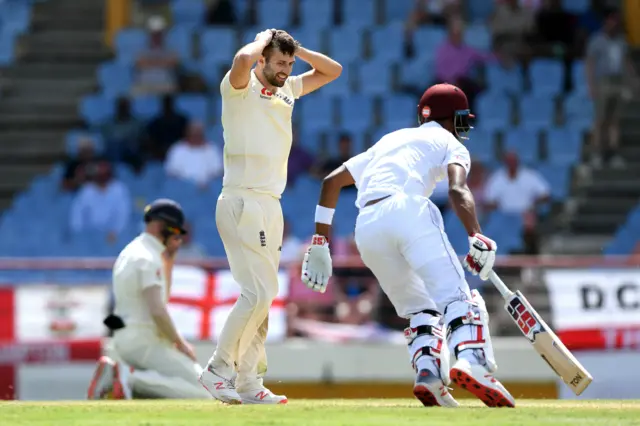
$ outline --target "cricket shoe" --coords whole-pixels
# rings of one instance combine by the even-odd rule
[[[130,377],[133,371],[133,367],[130,366],[123,362],[116,362],[114,369],[113,392],[112,391],[113,399],[129,400],[133,398],[132,389],[129,383],[130,381]]]
[[[485,367],[479,364],[472,364],[467,360],[463,358],[457,360],[450,371],[450,379],[462,388],[470,392],[485,403],[489,407],[515,407],[515,400],[502,384],[489,373]]]
[[[286,396],[282,395],[277,395],[268,389],[264,387],[262,388],[239,393],[242,399],[243,404],[287,404],[288,400]]]
[[[203,386],[212,396],[214,398],[224,403],[235,405],[242,404],[243,400],[235,389],[235,384],[233,380],[224,377],[215,372],[215,371],[211,366],[207,366],[207,368],[203,370],[199,377],[199,381]]]
[[[92,400],[107,399],[111,399],[114,387],[115,367],[115,362],[110,358],[106,356],[101,356],[98,362],[87,392],[87,399]]]
[[[441,379],[428,369],[423,369],[418,372],[414,386],[413,391],[415,397],[422,402],[423,405],[428,407],[433,406],[449,407],[453,408],[459,406],[459,404],[451,395]]]

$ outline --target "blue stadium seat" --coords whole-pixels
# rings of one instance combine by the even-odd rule
[[[132,64],[135,60],[138,54],[144,50],[147,46],[148,41],[148,37],[144,30],[140,29],[124,29],[117,33],[115,40],[115,46],[116,56],[118,61],[127,64]]]
[[[217,125],[209,126],[206,131],[206,137],[208,141],[221,145],[224,143],[223,132],[223,128],[221,124]]]
[[[565,122],[571,124],[582,124],[586,128],[590,127],[594,119],[594,105],[592,100],[587,94],[575,93],[575,92],[564,99],[564,112]]]
[[[351,78],[351,65],[343,63],[342,65],[343,67],[341,76],[337,79],[322,88],[322,94],[326,96],[342,97],[346,96],[350,96],[353,90]],[[294,115],[297,108],[297,106],[294,110]]]
[[[511,125],[512,115],[512,105],[510,100],[505,96],[487,92],[478,96],[476,100],[476,115],[479,126],[486,130],[501,130],[506,128]]]
[[[335,129],[327,132],[327,146],[328,150],[327,154],[330,156],[339,156],[339,142],[340,136],[344,133],[351,135],[352,145],[352,155],[356,155],[366,150],[364,140],[364,132],[357,132],[350,128],[341,126],[341,127]]]
[[[301,147],[305,148],[307,151],[313,155],[319,152],[321,147],[321,140],[320,138],[322,134],[320,130],[311,130],[301,129],[297,135],[297,140]]]
[[[466,0],[467,15],[475,22],[484,23],[491,15],[493,11],[494,5],[494,0]]]
[[[15,36],[8,34],[0,34],[0,66],[5,66],[9,65],[13,63],[15,58]]]
[[[358,71],[358,75],[359,89],[360,93],[374,95],[386,95],[392,91],[391,67],[387,60],[371,60],[369,61],[360,63],[357,67]]]
[[[585,67],[584,61],[580,60],[576,60],[572,66],[572,74],[573,94],[580,94],[586,96],[588,95],[588,87],[586,78]]]
[[[566,12],[577,15],[583,14],[589,10],[591,2],[590,0],[562,0],[562,7]]]
[[[0,15],[2,18],[2,33],[13,36],[25,34],[28,31],[31,19],[31,5],[25,1],[5,1],[0,4]]]
[[[132,98],[132,114],[136,117],[140,119],[145,120],[151,119],[155,116],[160,113],[161,109],[161,105],[160,98],[156,96],[140,96]]]
[[[166,43],[167,47],[175,52],[181,60],[186,61],[191,60],[193,57],[192,49],[193,31],[190,27],[177,26],[179,27],[174,27],[169,30],[166,37]]]
[[[413,41],[416,51],[416,55],[419,57],[431,57],[438,49],[442,43],[446,40],[447,36],[446,32],[443,28],[424,26],[426,27],[421,27],[416,30],[413,35]]]
[[[521,215],[506,214],[499,211],[494,211],[489,217],[486,224],[483,227],[487,235],[491,235],[495,241],[501,253],[509,253],[521,249],[522,245],[522,232],[523,224]]]
[[[521,98],[520,107],[520,122],[522,126],[533,129],[538,130],[545,128],[552,127],[554,122],[555,110],[554,100],[552,98],[539,95],[530,95]]]
[[[367,28],[375,25],[375,7],[369,7],[363,6],[362,0],[342,0],[342,25],[346,27],[358,29]]]
[[[181,94],[176,99],[176,109],[184,114],[188,119],[198,121],[205,125],[206,125],[209,120],[208,104],[206,96],[194,94]]]
[[[480,161],[484,163],[490,163],[495,161],[496,155],[495,133],[491,131],[487,131],[480,129],[472,129],[469,135],[469,139],[465,144],[469,151],[472,159]]]
[[[83,97],[79,104],[79,114],[86,123],[91,126],[96,126],[101,124],[113,117],[115,108],[114,101],[99,94],[95,94]]]
[[[555,128],[547,131],[547,159],[552,164],[565,165],[565,166],[577,164],[581,157],[582,145],[582,140],[581,135],[568,128]]]
[[[328,130],[334,127],[334,104],[332,99],[330,98],[316,93],[306,96],[303,103],[302,101],[296,108],[301,108],[301,117],[303,121],[304,130],[308,131],[315,130]]]
[[[362,34],[357,28],[349,27],[337,27],[332,30],[329,35],[329,49],[332,57],[343,65],[358,62],[362,56],[363,52]]]
[[[402,63],[402,64],[399,70],[400,75],[399,78],[401,87],[406,88],[416,88],[419,90],[423,90],[433,82],[434,78],[434,67],[435,69],[433,58],[423,55]]]
[[[621,226],[616,233],[611,241],[606,245],[604,252],[605,255],[628,255],[632,253],[638,241],[636,233],[630,232],[629,228],[625,226]]]
[[[199,66],[199,74],[205,81],[209,87],[210,91],[217,93],[219,93],[219,88],[223,77],[220,66],[221,60],[218,58],[205,57],[200,61]]]
[[[510,69],[506,69],[498,64],[491,64],[486,67],[486,74],[487,84],[491,92],[502,93],[506,93],[512,95],[519,95],[523,90],[523,79],[521,67],[514,67]]]
[[[174,22],[177,26],[191,28],[197,28],[203,25],[206,8],[205,4],[200,0],[174,0],[171,4],[172,13]]]
[[[491,45],[492,41],[490,32],[486,25],[482,24],[475,24],[466,28],[464,34],[464,40],[466,44],[476,49],[483,51],[488,51],[491,49]]]
[[[87,138],[91,139],[94,143],[94,148],[97,153],[102,153],[104,150],[104,141],[101,134],[96,132],[92,132],[83,130],[72,130],[67,133],[65,140],[65,152],[70,156],[74,157],[78,152],[78,146],[81,139]]]
[[[551,191],[551,198],[557,201],[561,201],[565,200],[569,192],[571,175],[571,167],[559,166],[555,164],[541,163],[536,168],[544,178],[548,181]]]
[[[443,215],[444,229],[453,248],[456,254],[461,255],[466,255],[469,249],[468,234],[461,222],[453,212],[450,210]]]
[[[536,163],[539,159],[539,139],[537,131],[525,128],[514,128],[505,134],[504,145],[505,152],[516,152],[523,163],[532,164]]]
[[[113,98],[120,96],[127,95],[131,88],[133,81],[132,71],[130,66],[114,61],[108,61],[99,65],[97,72],[98,81],[103,92],[106,97]]]
[[[395,22],[399,22],[404,23],[409,15],[413,10],[415,4],[415,0],[385,0],[384,16],[387,23]]]
[[[292,9],[290,0],[271,0],[267,1],[261,1],[257,3],[257,24],[266,28],[286,28],[290,27],[292,19]]]
[[[321,31],[314,28],[305,27],[299,29],[294,33],[294,37],[305,47],[312,50],[319,51],[324,51],[323,40],[323,35]],[[305,62],[303,61],[299,61],[296,63]]]
[[[343,127],[348,126],[351,131],[363,131],[369,128],[372,124],[374,120],[373,101],[372,97],[365,95],[352,95],[352,96],[341,98],[338,104],[338,115],[341,119],[341,124]]]
[[[564,80],[564,70],[563,65],[560,61],[545,59],[537,59],[532,62],[529,70],[530,76],[531,88],[533,93],[542,96],[554,96],[562,91]]]
[[[381,27],[377,27],[371,31],[371,43],[373,53],[372,58],[377,60],[400,61],[404,58],[404,26],[400,23],[394,23]]]
[[[209,61],[217,61],[218,63],[227,64],[232,60],[237,48],[237,34],[232,28],[207,28],[200,34],[200,45],[199,49],[201,56]]]
[[[323,0],[324,1],[314,0],[302,0],[300,4],[300,14],[302,27],[306,29],[323,29],[331,27],[333,22],[333,1]]]
[[[381,118],[383,124],[399,123],[404,122],[410,119],[416,124],[417,114],[416,99],[410,96],[402,95],[390,95],[382,98],[382,111]]]

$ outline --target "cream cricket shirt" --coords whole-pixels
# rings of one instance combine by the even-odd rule
[[[279,198],[286,187],[287,173],[287,166],[292,140],[292,114],[295,101],[302,93],[302,76],[291,76],[276,93],[269,92],[260,82],[252,69],[249,83],[245,88],[238,90],[231,85],[228,72],[223,79],[220,87],[222,98],[222,122],[224,133],[224,169],[223,188],[233,188],[248,189]]]
[[[142,233],[124,248],[118,257],[113,268],[113,276],[112,280],[115,303],[114,313],[122,318],[127,328],[137,326],[147,326],[155,328],[155,324],[149,311],[142,294],[143,289],[153,286],[160,286],[166,301],[166,283],[163,270],[162,256],[165,246],[155,237],[147,233]]]

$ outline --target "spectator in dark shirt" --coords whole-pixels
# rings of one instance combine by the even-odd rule
[[[147,156],[154,160],[164,161],[167,152],[170,146],[184,137],[188,122],[187,118],[175,109],[173,96],[166,94],[163,98],[163,104],[162,111],[160,115],[151,120],[147,127],[147,137],[145,149]]]
[[[79,141],[78,146],[78,152],[76,157],[68,160],[65,164],[65,169],[62,182],[62,188],[67,191],[76,192],[87,180],[87,167],[88,165],[97,161],[94,144],[92,140],[88,138],[84,138]]]
[[[321,162],[314,167],[313,174],[322,179],[339,167],[353,156],[352,149],[352,139],[350,135],[346,133],[340,135],[338,143],[338,155],[327,159]],[[345,188],[356,189],[353,185]]]
[[[288,165],[287,178],[288,185],[293,186],[299,177],[310,171],[313,165],[314,161],[313,157],[308,152],[305,148],[301,147],[298,140],[298,133],[294,127],[293,134],[292,145],[289,157]]]
[[[214,0],[209,6],[207,12],[206,19],[207,25],[231,25],[235,24],[237,20],[236,13],[233,3],[229,0]]]
[[[123,161],[129,164],[136,170],[140,170],[142,164],[142,160],[140,156],[140,143],[143,132],[143,124],[132,115],[130,102],[128,98],[122,97],[116,101],[116,111],[114,120],[106,124],[102,127],[102,134],[106,143],[107,149],[106,155],[109,160],[115,162]]]

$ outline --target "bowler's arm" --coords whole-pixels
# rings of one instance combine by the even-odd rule
[[[239,90],[246,88],[249,82],[252,68],[254,64],[261,56],[266,46],[270,43],[272,36],[274,30],[268,30],[257,35],[256,40],[244,46],[238,51],[234,57],[231,69],[229,75],[229,80],[231,85],[234,89]]]
[[[323,54],[301,47],[296,50],[296,56],[310,65],[313,69],[301,75],[302,85],[303,89],[300,96],[308,94],[314,91],[336,79],[341,75],[342,67],[340,63]]]
[[[340,193],[343,187],[355,184],[355,180],[345,165],[343,164],[328,175],[322,181],[320,197],[318,205],[325,208],[332,209],[336,208]],[[320,223],[316,222],[315,226],[316,234],[321,235],[328,239],[331,232],[331,224]]]
[[[462,165],[456,163],[452,163],[447,165],[449,185],[449,197],[452,206],[456,214],[463,224],[468,234],[472,235],[477,233],[481,234],[481,229],[477,219],[475,203],[473,196],[467,184],[467,173],[465,169]]]

